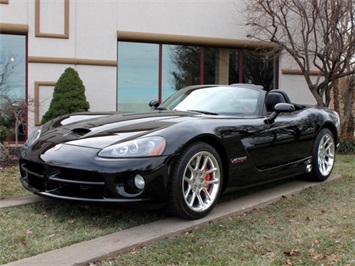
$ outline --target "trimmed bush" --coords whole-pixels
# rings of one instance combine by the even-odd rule
[[[8,135],[9,135],[10,131],[7,127],[3,126],[0,126],[0,143],[2,143],[6,140]]]
[[[81,112],[88,111],[90,107],[89,103],[86,99],[85,92],[85,88],[82,81],[79,76],[78,72],[71,68],[67,68],[61,76],[55,86],[53,94],[53,97],[48,110],[42,118],[42,125],[48,121],[65,114],[76,112]]]

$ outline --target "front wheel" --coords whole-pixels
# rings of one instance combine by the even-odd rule
[[[316,138],[315,143],[313,150],[312,167],[311,178],[315,181],[323,181],[327,179],[331,173],[335,162],[335,143],[333,135],[329,129],[324,128],[320,132]]]
[[[168,203],[166,207],[166,210],[169,214],[189,220],[202,218],[211,212],[219,198],[222,186],[222,164],[218,154],[213,147],[206,143],[200,142],[191,145],[183,151],[177,160],[173,168],[170,178]]]

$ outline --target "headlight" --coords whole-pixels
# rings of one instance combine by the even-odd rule
[[[41,134],[42,128],[37,128],[39,129],[35,129],[34,133],[33,131],[32,133],[27,140],[25,144],[25,145],[30,146],[39,138]]]
[[[115,158],[136,157],[147,157],[158,156],[162,154],[166,146],[166,142],[164,138],[159,136],[150,137],[133,140],[106,147],[98,153],[98,156],[103,157]]]

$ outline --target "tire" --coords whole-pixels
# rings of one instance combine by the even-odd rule
[[[215,149],[207,143],[201,142],[197,142],[187,147],[181,154],[174,164],[171,174],[169,188],[169,195],[168,202],[166,206],[166,212],[170,215],[190,220],[199,219],[204,217],[212,211],[219,198],[222,187],[222,164],[219,156]]]
[[[332,171],[335,161],[335,144],[334,137],[330,130],[324,127],[319,133],[316,138],[313,150],[312,159],[312,163],[311,180],[319,182],[326,180],[330,175]]]

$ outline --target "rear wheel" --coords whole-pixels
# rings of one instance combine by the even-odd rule
[[[323,128],[317,136],[313,150],[312,167],[311,178],[315,181],[323,181],[327,179],[331,173],[334,165],[335,159],[335,143],[333,135],[329,129]]]
[[[185,149],[182,153],[174,165],[169,186],[169,196],[168,203],[165,210],[171,215],[180,217],[186,219],[199,219],[211,212],[219,198],[222,186],[222,164],[217,152],[213,147],[208,144],[201,142],[197,142]]]

